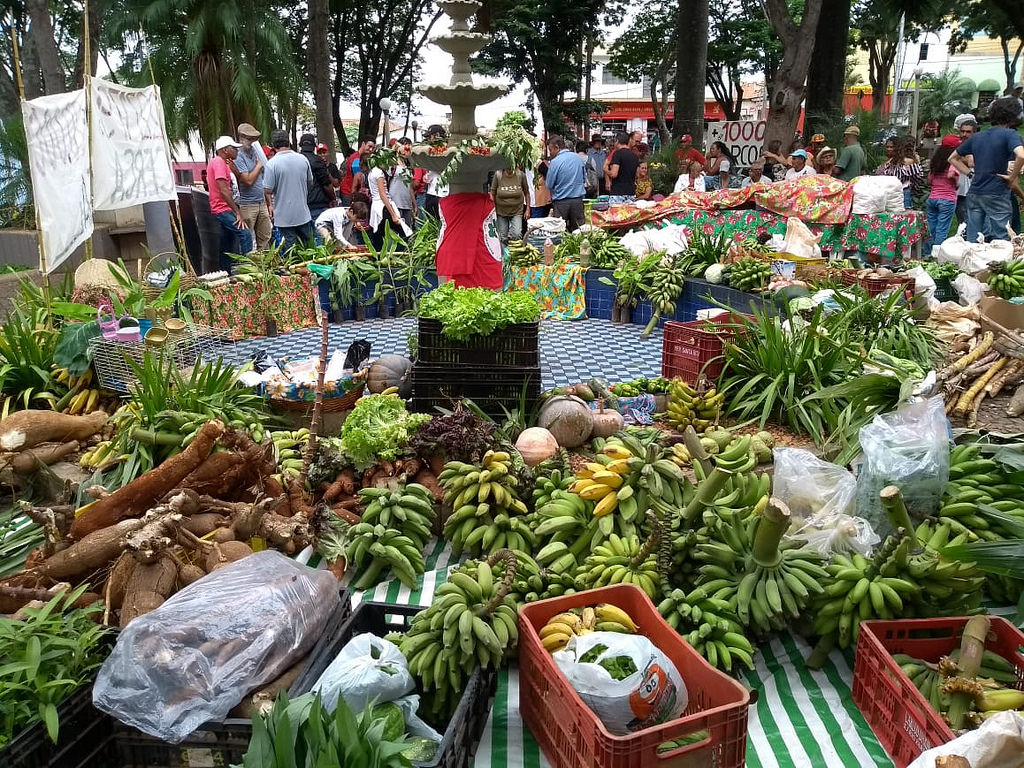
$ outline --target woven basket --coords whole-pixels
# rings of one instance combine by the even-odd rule
[[[178,267],[180,273],[179,282],[179,292],[191,289],[198,285],[197,276],[189,259],[173,251],[157,253],[150,259],[142,270],[142,274],[146,275],[152,272],[173,267]],[[142,286],[144,297],[149,302],[159,298],[165,289],[157,286],[152,286],[143,280]]]
[[[334,413],[352,409],[365,390],[365,383],[361,383],[340,397],[326,398],[322,399],[322,413]],[[289,412],[311,412],[315,401],[277,399],[271,398],[269,402],[271,406],[279,410]]]
[[[1024,338],[1017,332],[1006,328],[981,312],[980,317],[984,329],[992,331],[994,335],[993,348],[1001,354],[1005,356],[1024,360]]]

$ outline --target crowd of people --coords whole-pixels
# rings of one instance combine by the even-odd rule
[[[260,131],[244,122],[237,129],[237,141],[228,135],[218,138],[206,174],[211,212],[221,225],[220,267],[230,269],[230,253],[244,253],[277,242],[284,248],[319,241],[361,245],[365,234],[374,248],[381,249],[387,228],[407,238],[424,215],[438,216],[440,200],[449,193],[437,173],[410,166],[412,141],[405,136],[381,146],[366,137],[340,166],[328,161],[329,149],[311,134],[301,135],[296,152],[286,131],[274,130],[269,145],[260,145]],[[919,204],[926,213],[930,235],[925,251],[944,239],[954,222],[966,224],[966,239],[1005,237],[1007,224],[1020,231],[1021,172],[1024,167],[1024,149],[1018,129],[1024,116],[1019,96],[1009,96],[989,104],[985,131],[972,113],[957,116],[951,134],[940,136],[939,121],[925,120],[921,137],[906,135],[884,140],[884,161],[871,170],[857,125],[845,128],[841,150],[828,147],[823,133],[812,134],[809,143],[797,140],[784,153],[778,140],[769,143],[743,176],[726,143],[714,140],[705,155],[694,147],[691,135],[684,135],[672,154],[679,173],[671,193],[702,192],[780,182],[818,174],[849,181],[868,174],[894,177],[901,182],[905,209]],[[493,174],[487,187],[494,202],[498,236],[502,243],[523,238],[529,218],[562,217],[569,232],[584,224],[584,200],[606,195],[612,203],[656,199],[648,144],[642,131],[622,132],[607,141],[598,133],[587,142],[557,135],[548,136],[537,167],[501,169]],[[444,129],[436,124],[423,133],[424,142],[445,140]]]

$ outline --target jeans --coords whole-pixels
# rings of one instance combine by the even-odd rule
[[[428,212],[425,210],[426,200],[426,193],[424,192],[416,194],[417,224],[424,222],[425,217]]]
[[[1012,212],[1011,194],[1008,190],[1005,194],[991,195],[979,195],[972,192],[967,195],[968,228],[966,239],[971,242],[975,241],[978,234],[982,234],[986,241],[1008,238],[1006,227],[1010,223]]]
[[[933,198],[928,198],[926,206],[926,210],[929,233],[924,246],[924,255],[930,255],[934,244],[943,242],[947,238],[957,204],[952,201]]]
[[[239,204],[242,217],[255,239],[255,246],[260,250],[266,250],[271,240],[272,232],[272,226],[266,201],[253,204]]]
[[[530,218],[542,218],[547,217],[551,210],[551,204],[540,206],[531,206],[530,213]]]
[[[282,246],[283,252],[286,252],[296,245],[305,246],[314,240],[313,222],[309,221],[302,225],[287,227],[278,227],[282,238]]]
[[[213,215],[220,222],[221,234],[218,258],[219,269],[227,272],[231,271],[233,261],[228,254],[246,255],[253,249],[253,241],[251,229],[238,227],[235,222],[236,218],[234,212],[229,211]]]
[[[903,189],[903,196],[904,208],[907,210],[911,210],[913,207],[912,193],[911,188],[907,187]]]
[[[521,240],[523,235],[523,216],[519,214],[509,216],[496,214],[496,226],[499,239],[502,245],[506,245],[510,240]]]
[[[311,220],[314,224],[320,215],[327,210],[327,207],[311,207],[310,210]],[[315,231],[315,225],[313,236],[315,245],[319,246],[323,245],[323,241],[318,232]]]
[[[566,221],[566,228],[568,232],[572,232],[576,230],[584,224],[584,210],[583,197],[554,200],[552,204],[556,215],[562,218]]]

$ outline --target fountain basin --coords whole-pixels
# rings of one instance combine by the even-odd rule
[[[449,85],[436,85],[422,86],[418,88],[419,92],[432,101],[455,108],[460,107],[474,107],[489,103],[503,95],[508,91],[508,87],[500,85],[476,84],[463,82]]]
[[[468,29],[467,20],[473,16],[483,4],[477,0],[436,0],[436,4],[452,19],[453,24],[452,28],[454,32]]]
[[[432,41],[440,48],[454,57],[464,56],[468,57],[480,50],[490,41],[491,36],[483,33],[463,32],[453,32],[448,34],[436,36]]]

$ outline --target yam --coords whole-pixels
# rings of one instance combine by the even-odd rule
[[[25,410],[12,413],[0,422],[0,451],[22,451],[42,443],[55,442],[84,441],[100,430],[108,419],[108,414],[100,410],[84,416],[74,416],[54,411]]]
[[[413,482],[421,485],[427,488],[431,493],[437,503],[441,503],[443,499],[443,491],[440,486],[435,473],[430,469],[425,468],[415,475]]]
[[[1006,415],[1010,417],[1016,417],[1024,413],[1024,383],[1016,389],[1006,410]]]
[[[55,443],[21,451],[13,455],[10,461],[10,465],[16,473],[24,476],[34,474],[41,466],[48,466],[61,460],[79,449],[79,443],[76,439],[66,443]]]
[[[205,558],[204,566],[207,573],[210,573],[233,562],[240,560],[249,555],[253,554],[253,550],[245,543],[236,541],[229,541],[222,543],[213,543]]]
[[[204,425],[191,444],[182,451],[103,499],[98,500],[73,523],[71,533],[74,538],[82,538],[120,521],[143,513],[193,471],[211,452],[216,441],[224,431],[224,424],[218,420],[211,420]]]
[[[96,570],[105,567],[121,554],[124,546],[124,540],[127,535],[142,528],[146,522],[140,519],[130,519],[121,521],[90,533],[64,550],[57,552],[34,568],[33,573],[55,579],[74,579],[83,577]]]
[[[128,584],[138,563],[129,553],[122,553],[115,563],[108,577],[106,589],[108,606],[113,609],[120,609],[123,603]]]
[[[36,589],[24,587],[8,586],[0,586],[0,614],[13,614],[32,602],[37,601],[45,604],[54,598],[57,594],[66,589],[68,585],[63,585],[58,588],[44,589]],[[72,604],[77,608],[84,608],[92,605],[102,598],[94,592],[85,592]]]
[[[215,512],[205,512],[183,518],[181,522],[181,527],[201,538],[206,536],[219,528],[227,526],[230,520],[223,515]]]
[[[136,565],[128,581],[120,614],[120,625],[122,629],[135,618],[151,611],[158,607],[173,593],[178,574],[177,564],[173,558],[165,553],[152,563]]]
[[[330,503],[342,496],[353,496],[355,492],[355,483],[354,470],[350,469],[342,469],[336,476],[334,481],[325,489],[322,500],[325,502]]]

